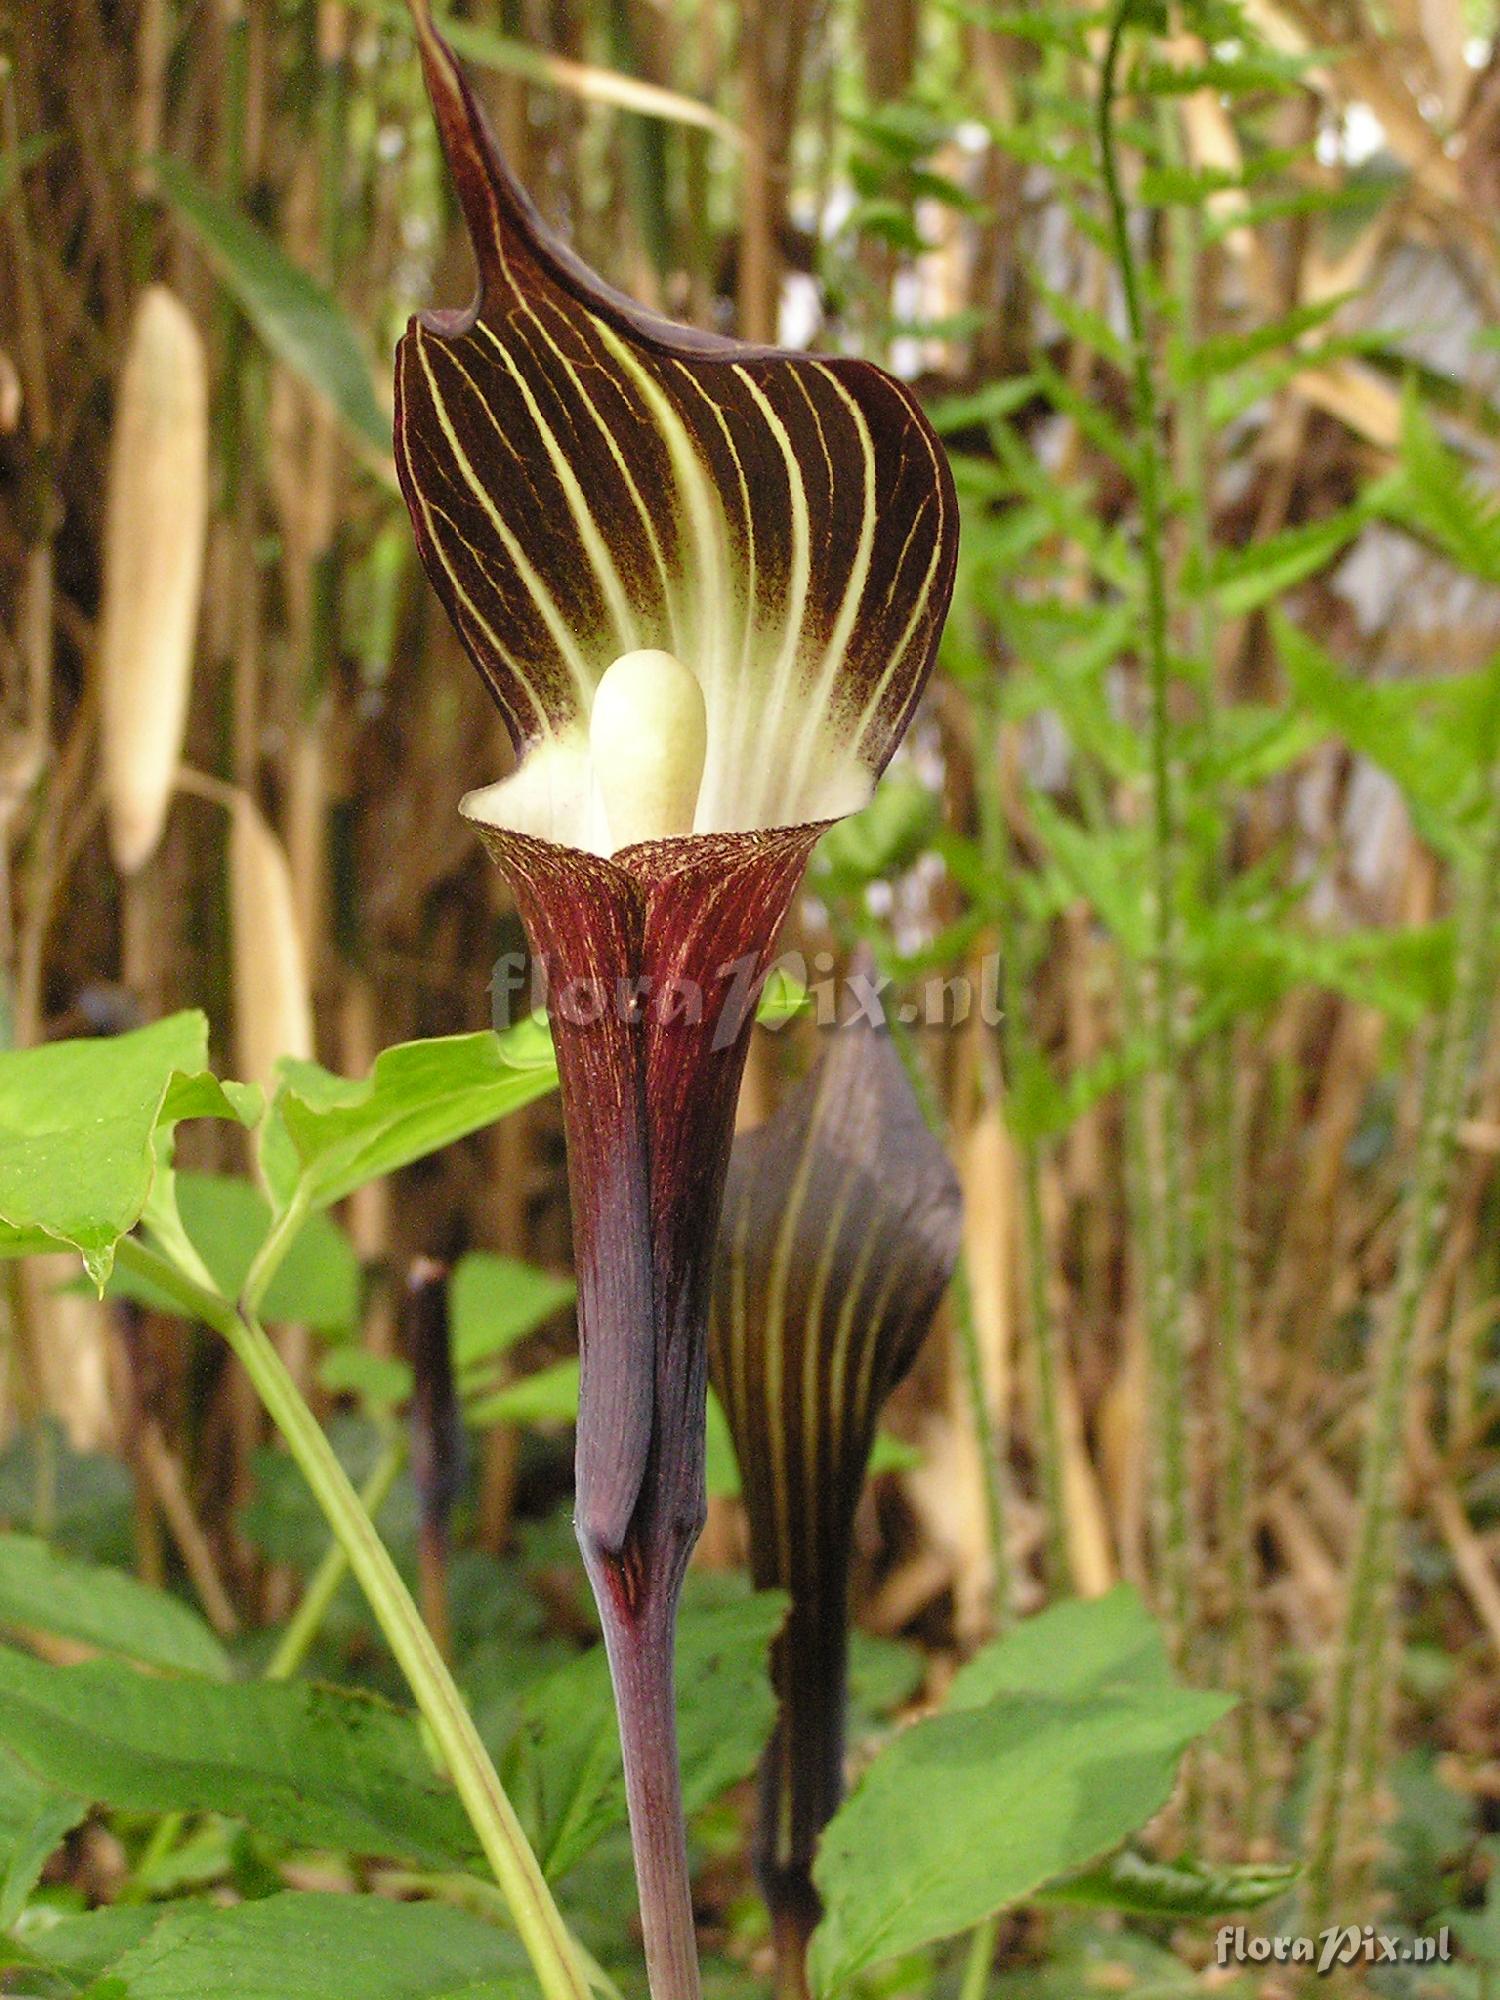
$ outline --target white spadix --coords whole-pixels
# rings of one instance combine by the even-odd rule
[[[707,749],[707,718],[703,694],[694,674],[671,654],[656,648],[625,653],[609,666],[595,690],[589,724],[590,754],[608,827],[611,852],[641,841],[691,833]]]

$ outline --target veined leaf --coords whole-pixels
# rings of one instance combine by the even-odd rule
[[[389,456],[392,428],[376,397],[370,367],[342,310],[318,282],[290,261],[280,247],[247,216],[210,189],[181,161],[161,156],[151,163],[158,184],[176,213],[198,239],[219,274],[269,349],[325,400],[379,469]]]
[[[418,1040],[384,1049],[366,1079],[343,1079],[314,1062],[283,1061],[281,1086],[262,1137],[262,1166],[278,1204],[284,1206],[299,1183],[313,1208],[326,1207],[368,1181],[388,1175],[550,1093],[557,1085],[556,1057],[545,1014],[529,1015],[498,1035],[488,1032]],[[807,1003],[806,992],[794,978],[772,973],[756,1018],[771,1025],[794,1017]]]
[[[617,1725],[603,1647],[597,1647],[530,1688],[523,1697],[521,1728],[506,1764],[516,1796],[529,1800],[537,1850],[549,1877],[565,1875],[611,1828],[624,1822],[626,1805]],[[752,1769],[771,1724],[774,1706],[765,1664],[767,1648],[786,1611],[780,1593],[762,1592],[717,1606],[685,1608],[678,1627],[676,1676],[683,1787],[687,1811],[700,1809]]]
[[[452,1787],[434,1773],[411,1719],[366,1697],[300,1684],[226,1684],[199,1677],[154,1678],[110,1661],[60,1669],[0,1647],[0,1742],[39,1780],[85,1799],[139,1811],[222,1811],[295,1845],[324,1844],[358,1853],[399,1857],[426,1867],[467,1866],[476,1846]]]
[[[69,1246],[79,1251],[93,1282],[101,1288],[112,1269],[115,1244],[141,1220],[158,1170],[155,1140],[183,1119],[204,1116],[249,1121],[256,1110],[256,1096],[238,1085],[221,1086],[207,1072],[207,1023],[200,1012],[184,1012],[132,1033],[106,1040],[65,1041],[0,1054],[0,1256]]]
[[[41,1539],[5,1532],[0,1535],[0,1627],[26,1628],[79,1640],[99,1650],[162,1669],[192,1671],[225,1679],[229,1671],[227,1658],[217,1638],[196,1612],[164,1591],[152,1589],[122,1571],[83,1562],[54,1552]]]
[[[314,1207],[328,1206],[367,1181],[389,1174],[549,1093],[556,1086],[556,1068],[546,1036],[537,1037],[528,1020],[502,1037],[486,1032],[395,1045],[379,1054],[368,1079],[342,1079],[312,1062],[284,1062],[274,1114],[287,1146],[277,1139],[276,1181],[283,1198],[298,1181]]]
[[[813,1941],[809,1968],[817,1992],[829,1995],[866,1966],[961,1930],[1106,1855],[1154,1814],[1168,1798],[1181,1752],[1234,1706],[1228,1698],[1179,1688],[1173,1683],[1160,1636],[1135,1591],[1120,1589],[1097,1601],[1072,1603],[1044,1612],[986,1650],[956,1679],[944,1712],[915,1724],[881,1751],[825,1833],[814,1875],[827,1911]]]
[[[1174,1683],[1164,1638],[1136,1589],[1122,1584],[1093,1600],[1069,1600],[1021,1622],[1006,1636],[982,1648],[953,1678],[946,1705],[948,1709],[976,1707],[1003,1695],[1028,1692],[1066,1694],[1166,1690]]]
[[[67,1921],[36,1939],[36,1956],[65,1974],[79,1966],[100,1985],[89,1991],[128,2000],[266,2000],[521,2000],[535,1988],[515,1938],[467,1913],[435,1903],[403,1903],[376,1896],[284,1892],[225,1908],[191,1901],[145,1912],[106,1910]]]

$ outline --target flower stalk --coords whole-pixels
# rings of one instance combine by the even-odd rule
[[[920,696],[952,586],[958,512],[942,451],[908,392],[865,362],[784,354],[675,326],[608,289],[546,230],[500,154],[477,99],[421,0],[412,0],[426,80],[479,275],[469,309],[419,313],[401,341],[396,364],[396,464],[426,571],[508,726],[516,769],[463,801],[509,886],[546,979],[568,1153],[581,1338],[575,1520],[614,1675],[648,1965],[654,2000],[694,2000],[698,1983],[673,1717],[672,1638],[682,1577],[704,1516],[704,1423],[709,1272],[755,998],[812,848],[827,823],[866,803]]]

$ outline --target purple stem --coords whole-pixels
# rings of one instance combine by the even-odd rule
[[[653,1593],[637,1615],[621,1593],[622,1569],[614,1558],[587,1560],[599,1605],[616,1697],[649,1984],[653,2000],[698,2000],[701,1992],[675,1724],[674,1633],[677,1590],[667,1597]]]

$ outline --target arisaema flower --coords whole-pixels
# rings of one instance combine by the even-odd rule
[[[735,1140],[724,1202],[711,1312],[711,1373],[734,1439],[750,1531],[751,1568],[757,1587],[788,1591],[790,1612],[772,1653],[779,1719],[762,1763],[756,1866],[772,1919],[780,1995],[804,1995],[806,1947],[821,1913],[812,1871],[818,1838],[843,1796],[850,1573],[855,1515],[884,1401],[914,1362],[954,1268],[961,1240],[962,1194],[948,1157],[926,1125],[908,1080],[885,1034],[864,1022],[837,1030],[827,1054],[762,1127]]]
[[[668,324],[606,287],[546,230],[501,157],[474,94],[426,10],[413,0],[429,91],[478,266],[478,295],[469,309],[418,314],[399,345],[396,373],[396,465],[426,571],[502,712],[517,755],[514,774],[464,800],[516,896],[534,953],[546,965],[569,1157],[581,1342],[576,1519],[615,1675],[647,1952],[656,2000],[696,1992],[697,1977],[672,1724],[671,1639],[682,1573],[702,1520],[708,1274],[753,1001],[811,848],[825,823],[862,805],[905,728],[927,675],[951,589],[958,517],[944,457],[910,393],[867,363],[757,349]]]

